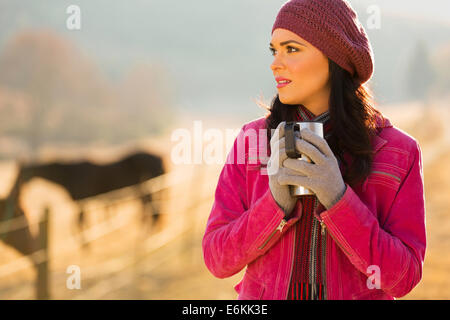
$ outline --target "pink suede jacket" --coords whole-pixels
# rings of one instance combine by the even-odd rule
[[[392,299],[406,295],[421,281],[426,246],[425,207],[421,150],[417,140],[395,127],[387,120],[384,125],[379,121],[379,134],[373,137],[372,143],[375,153],[372,172],[364,182],[353,188],[348,185],[345,194],[331,209],[327,210],[320,204],[313,214],[321,221],[322,231],[326,237],[326,299]],[[296,228],[291,227],[298,221],[302,208],[299,200],[293,213],[286,219],[283,211],[274,200],[269,188],[266,165],[270,153],[266,153],[263,134],[256,144],[251,142],[248,133],[264,128],[265,118],[260,118],[243,125],[228,156],[220,175],[215,194],[215,200],[207,224],[202,244],[205,263],[212,274],[219,278],[231,277],[247,266],[244,277],[234,288],[239,294],[238,299],[286,299],[292,274]]]

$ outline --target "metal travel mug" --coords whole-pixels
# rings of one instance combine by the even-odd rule
[[[309,128],[313,132],[319,136],[323,138],[323,124],[319,122],[287,122],[285,126],[285,144],[286,152],[289,158],[297,159],[313,163],[313,162],[310,158],[303,154],[298,153],[295,148],[295,132],[299,132],[305,128]],[[314,191],[310,190],[303,186],[296,186],[290,185],[290,191],[292,196],[314,195]]]

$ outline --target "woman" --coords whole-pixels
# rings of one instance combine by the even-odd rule
[[[409,293],[421,280],[426,244],[425,215],[421,148],[416,140],[395,127],[374,108],[365,84],[373,74],[373,54],[368,38],[353,9],[343,0],[291,0],[282,6],[273,25],[270,49],[274,56],[271,68],[278,85],[278,93],[273,100],[267,116],[248,123],[241,128],[220,175],[211,212],[203,239],[204,260],[209,270],[219,278],[231,277],[247,266],[244,277],[235,287],[240,299],[393,299]],[[324,124],[324,139],[306,129],[301,130],[295,145],[297,151],[311,158],[313,163],[287,158],[284,137],[284,124],[288,121],[316,121]],[[314,195],[293,198],[289,192],[289,185],[304,186],[313,191]],[[268,148],[270,157],[261,157]],[[254,134],[263,129],[266,135]]]

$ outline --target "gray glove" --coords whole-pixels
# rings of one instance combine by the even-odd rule
[[[345,192],[347,187],[343,180],[337,160],[325,139],[322,138],[307,128],[303,128],[300,132],[302,139],[296,139],[296,149],[299,153],[304,154],[310,158],[314,163],[309,163],[303,160],[287,158],[282,162],[283,166],[297,172],[297,175],[284,175],[279,177],[278,182],[282,185],[296,185],[303,186],[313,191],[325,208],[329,209],[341,199]]]
[[[290,214],[296,205],[297,197],[291,197],[289,186],[286,184],[282,185],[278,181],[287,181],[287,175],[298,176],[302,176],[304,175],[291,169],[283,168],[281,164],[288,158],[285,148],[284,127],[286,122],[281,122],[276,129],[270,141],[271,155],[267,164],[267,171],[269,178],[269,186],[273,197],[277,203],[285,212],[286,216]]]

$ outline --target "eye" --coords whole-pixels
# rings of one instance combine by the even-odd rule
[[[295,52],[300,51],[300,50],[296,48],[291,46],[287,46],[288,53],[289,52]],[[296,51],[291,51],[294,50]]]
[[[286,48],[288,53],[291,52],[298,52],[301,51],[297,48],[291,46],[287,46]],[[271,51],[272,56],[275,55],[276,50],[273,48],[269,47],[270,53]]]

